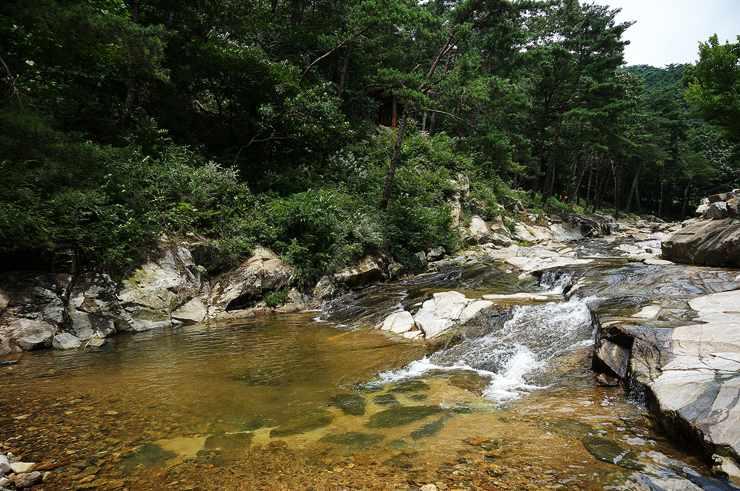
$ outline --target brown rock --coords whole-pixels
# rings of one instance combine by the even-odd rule
[[[12,481],[16,488],[21,489],[31,488],[30,487],[41,482],[43,477],[42,472],[35,471],[33,472],[16,474],[11,477],[11,481]]]

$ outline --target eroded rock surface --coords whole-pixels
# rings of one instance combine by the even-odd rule
[[[621,378],[630,378],[647,388],[664,425],[668,430],[701,443],[707,455],[718,454],[735,462],[724,462],[724,469],[733,469],[739,459],[740,447],[740,289],[696,297],[687,302],[696,318],[679,326],[656,327],[666,323],[668,318],[658,306],[647,306],[634,318],[652,324],[629,324],[602,328],[595,352],[596,359]]]

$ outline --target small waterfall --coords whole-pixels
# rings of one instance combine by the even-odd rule
[[[572,287],[574,278],[572,273],[560,270],[542,271],[539,281],[539,285],[549,293],[556,294],[566,294],[568,290]]]
[[[574,347],[592,342],[593,322],[592,312],[584,301],[574,299],[566,302],[515,306],[506,320],[493,320],[486,329],[484,335],[465,339],[460,343],[412,363],[403,369],[380,374],[380,382],[384,383],[421,376],[433,370],[472,370],[491,379],[484,395],[493,401],[502,402],[516,398],[526,391],[537,388],[534,379],[536,374],[545,368],[550,361]]]

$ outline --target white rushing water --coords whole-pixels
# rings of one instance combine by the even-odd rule
[[[515,306],[509,319],[504,322],[494,322],[485,335],[473,338],[467,338],[458,344],[416,361],[399,370],[380,373],[378,383],[388,383],[406,379],[420,377],[432,371],[446,371],[469,370],[489,378],[490,382],[484,392],[484,396],[495,402],[509,401],[539,387],[531,381],[532,375],[545,368],[552,359],[576,347],[592,343],[593,319],[585,300],[572,299],[566,302]]]

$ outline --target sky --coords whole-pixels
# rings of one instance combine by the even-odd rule
[[[707,40],[709,36],[716,33],[722,41],[729,40],[734,41],[740,33],[740,0],[592,0],[596,3],[609,5],[615,8],[622,8],[619,21],[637,21],[626,33],[626,38],[632,42],[626,47],[625,56],[628,65],[645,64],[661,67],[672,63],[694,63],[698,57],[698,42]]]

